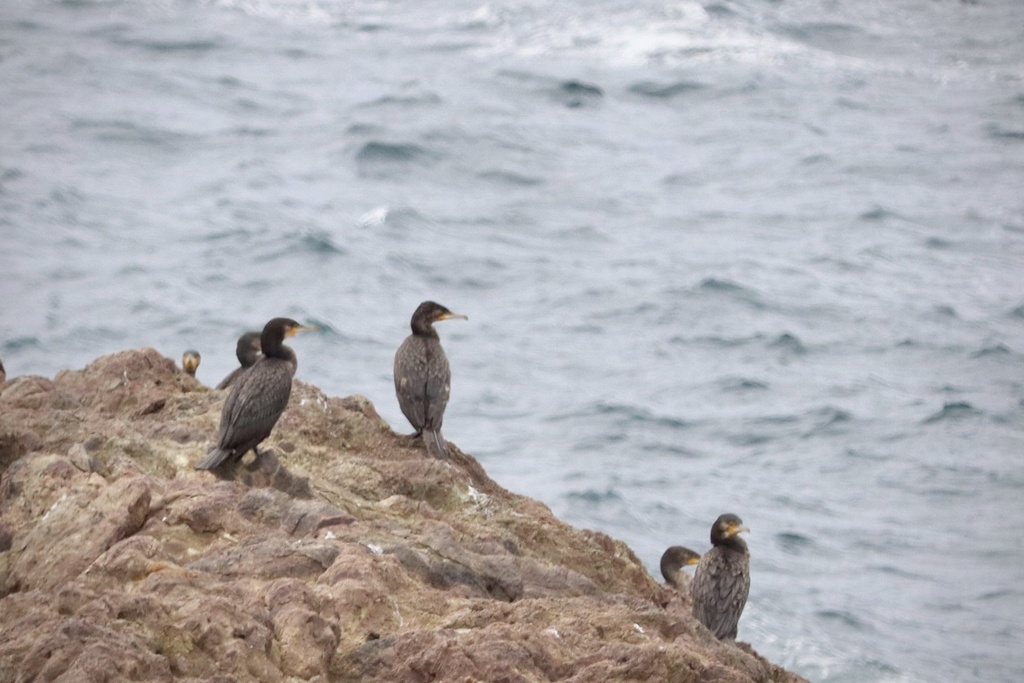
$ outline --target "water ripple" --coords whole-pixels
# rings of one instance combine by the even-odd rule
[[[180,132],[124,120],[104,120],[74,119],[71,124],[74,130],[90,133],[96,140],[105,143],[125,143],[159,147],[169,151],[179,149],[184,142],[200,138]]]
[[[646,97],[663,100],[668,100],[706,90],[707,86],[701,83],[686,81],[679,81],[668,83],[661,83],[650,81],[640,81],[629,86],[629,92]]]
[[[921,424],[932,424],[941,422],[961,420],[977,416],[982,414],[980,410],[975,409],[970,403],[963,401],[958,401],[954,402],[946,402],[942,409],[926,418]]]
[[[433,155],[421,146],[413,143],[396,143],[380,141],[369,141],[360,148],[356,155],[356,161],[365,164],[398,164],[423,160],[431,158]]]

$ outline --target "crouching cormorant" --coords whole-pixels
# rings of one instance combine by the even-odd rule
[[[217,444],[195,468],[206,470],[216,468],[225,463],[237,462],[251,449],[258,455],[257,446],[268,437],[287,405],[298,361],[292,349],[282,343],[284,339],[300,331],[313,329],[288,318],[276,318],[266,323],[261,336],[262,356],[233,386],[225,402],[222,412]]]
[[[260,357],[261,351],[261,332],[247,332],[238,338],[236,349],[236,356],[241,366],[236,368],[230,373],[215,387],[219,390],[230,388],[246,370],[253,366]]]
[[[468,320],[467,316],[453,313],[445,307],[432,301],[425,301],[418,306],[411,319],[412,334],[403,341],[396,353],[394,361],[394,379],[397,398],[402,412],[416,430],[414,437],[422,436],[428,453],[443,460],[448,458],[446,446],[441,431],[444,413],[450,394],[450,367],[437,333],[433,327],[435,322],[451,319],[461,319]]]
[[[741,532],[749,530],[735,514],[722,514],[714,523],[710,536],[713,547],[705,553],[698,564],[691,588],[694,616],[718,638],[724,640],[736,640],[738,622],[747,600],[750,585],[749,554],[746,543],[737,535]]]
[[[681,570],[686,566],[695,565],[700,561],[701,555],[692,550],[681,546],[670,546],[663,554],[660,561],[660,570],[667,584],[680,591],[685,592],[689,590],[691,580],[689,575]]]

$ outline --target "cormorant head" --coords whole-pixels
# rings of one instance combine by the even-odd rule
[[[314,326],[305,326],[290,318],[274,318],[265,325],[261,335],[261,348],[264,355],[268,357],[278,357],[282,352],[282,343],[285,338],[293,336],[302,331],[313,331],[318,329]]]
[[[742,521],[736,514],[726,513],[719,516],[712,527],[711,534],[711,541],[713,545],[718,545],[736,537],[740,532],[748,532],[751,530],[743,525]]]
[[[422,334],[431,332],[433,323],[451,319],[459,319],[468,320],[467,316],[454,313],[447,308],[433,301],[424,301],[418,306],[411,319],[411,326],[414,333]]]
[[[662,573],[666,580],[670,580],[670,574],[674,574],[686,566],[695,565],[699,562],[701,555],[690,549],[680,546],[671,546],[663,553],[660,564]]]
[[[239,362],[242,367],[249,367],[255,363],[258,359],[261,352],[261,333],[257,332],[247,332],[238,338],[236,349],[236,356]]]
[[[182,367],[187,374],[194,377],[201,360],[201,356],[199,352],[193,349],[184,351],[182,358]]]

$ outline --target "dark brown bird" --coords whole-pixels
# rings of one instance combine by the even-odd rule
[[[236,356],[241,366],[236,368],[230,373],[215,387],[219,390],[229,388],[235,383],[244,372],[254,365],[261,356],[261,332],[247,332],[239,337],[236,347]]]
[[[403,341],[396,353],[394,361],[394,378],[396,394],[402,412],[416,430],[414,437],[422,436],[428,453],[447,460],[447,450],[441,431],[445,409],[449,399],[451,374],[448,361],[433,324],[440,321],[452,319],[468,320],[467,316],[453,313],[445,307],[432,301],[425,301],[418,306],[411,319],[412,334]]]
[[[184,371],[191,376],[195,377],[197,369],[201,361],[201,356],[198,351],[192,349],[184,351],[182,358],[182,366]]]
[[[710,538],[713,547],[705,553],[698,564],[691,588],[694,616],[718,638],[724,640],[735,640],[739,620],[747,599],[750,585],[749,554],[746,544],[737,534],[749,530],[738,516],[731,514],[722,514],[712,526]]]
[[[687,566],[695,565],[700,561],[701,555],[692,550],[681,546],[671,546],[663,553],[660,563],[660,570],[667,584],[682,592],[688,592],[691,582],[690,576],[681,570]]]
[[[251,449],[259,457],[258,445],[268,437],[287,405],[298,361],[292,349],[283,344],[284,339],[300,331],[313,329],[286,318],[276,318],[266,323],[261,336],[262,356],[233,386],[223,407],[216,447],[197,465],[196,469],[213,469],[225,463],[237,462]]]

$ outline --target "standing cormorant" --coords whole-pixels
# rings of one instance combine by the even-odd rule
[[[454,318],[468,320],[467,316],[453,313],[445,307],[432,301],[425,301],[418,306],[411,319],[412,334],[403,341],[396,353],[394,361],[394,378],[396,393],[402,412],[416,430],[413,436],[423,436],[427,452],[442,459],[448,459],[447,451],[441,431],[444,413],[450,394],[450,367],[433,323]]]
[[[193,349],[189,349],[184,352],[182,358],[182,366],[184,371],[190,376],[195,377],[197,369],[201,361],[201,356],[199,352]]]
[[[284,339],[301,331],[316,328],[304,327],[292,319],[276,318],[266,323],[261,336],[261,346],[264,357],[257,361],[233,386],[223,407],[216,447],[197,465],[196,469],[213,469],[226,462],[231,463],[239,460],[251,449],[259,456],[258,445],[268,437],[287,405],[297,364],[295,353],[283,343]]]
[[[236,357],[241,365],[228,374],[215,388],[219,390],[230,388],[247,369],[254,365],[260,357],[261,351],[261,332],[248,332],[239,337],[236,348]]]
[[[736,640],[738,622],[746,602],[750,588],[749,554],[746,544],[737,534],[749,530],[738,516],[729,513],[719,516],[712,527],[710,537],[713,547],[703,555],[697,567],[691,588],[694,616],[718,638],[725,640]]]
[[[680,546],[670,546],[663,554],[660,561],[660,570],[667,584],[682,592],[688,592],[691,581],[690,576],[682,571],[683,567],[697,564],[700,560],[701,556],[693,550]]]

